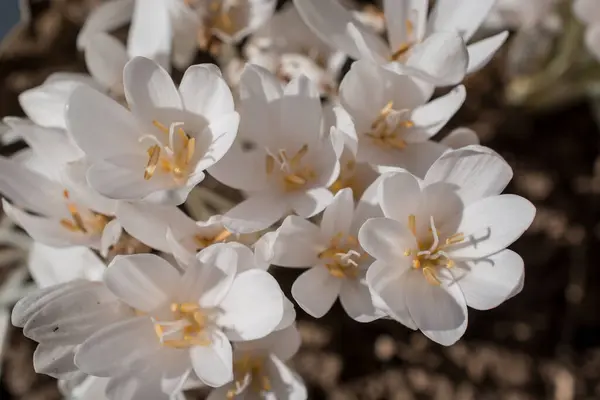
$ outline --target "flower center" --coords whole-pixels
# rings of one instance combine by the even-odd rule
[[[363,192],[364,188],[361,182],[356,178],[355,174],[355,170],[356,164],[354,160],[350,160],[342,165],[340,173],[338,178],[328,189],[334,194],[345,188],[351,188],[355,200],[357,200]]]
[[[326,260],[325,266],[331,275],[338,278],[357,278],[359,268],[358,261],[367,257],[366,253],[362,252],[357,239],[353,236],[345,235],[340,232],[332,238],[328,247],[318,254],[319,259]]]
[[[401,43],[394,53],[390,56],[389,61],[399,61],[403,60],[405,56],[409,53],[412,48],[417,42],[413,37],[414,31],[414,26],[411,20],[407,19],[405,23],[406,31],[407,41]]]
[[[393,109],[393,101],[389,101],[371,125],[371,130],[365,134],[372,139],[375,145],[385,148],[392,148],[402,150],[407,147],[407,142],[402,137],[405,130],[414,127],[414,122],[407,118],[410,110],[405,110],[397,111]]]
[[[206,331],[206,329],[210,321],[205,312],[200,308],[198,304],[190,303],[173,303],[170,308],[174,318],[170,321],[160,321],[154,320],[154,326],[155,332],[160,341],[163,346],[179,349],[188,348],[194,346],[206,346],[211,343],[210,339]]]
[[[292,192],[303,188],[312,180],[316,178],[316,174],[314,169],[303,165],[302,160],[308,151],[308,145],[305,144],[291,157],[287,155],[286,150],[280,149],[276,154],[272,154],[267,148],[266,150],[267,154],[266,159],[266,172],[268,176],[277,175],[281,181],[286,192]]]
[[[228,391],[227,394],[227,399],[233,399],[244,392],[248,387],[255,393],[259,393],[259,394],[271,392],[272,386],[265,367],[265,361],[263,357],[246,355],[239,360],[234,361],[233,369],[234,373],[234,382],[235,388]]]
[[[220,233],[212,237],[207,237],[199,235],[194,236],[194,240],[197,245],[201,249],[205,248],[213,244],[223,242],[229,238],[233,234],[224,228]]]
[[[201,17],[203,21],[203,26],[197,31],[197,39],[198,47],[204,51],[208,51],[214,55],[219,54],[221,47],[221,42],[214,34],[213,30],[218,30],[230,36],[234,35],[239,29],[234,19],[233,12],[238,6],[238,0],[215,0],[209,1],[205,8],[199,9],[200,4],[206,4],[200,0],[184,0],[187,6],[202,13]]]
[[[418,239],[416,228],[416,218],[413,214],[408,217],[408,224],[410,229],[417,240],[418,249],[405,249],[404,256],[413,256],[412,265],[414,269],[420,269],[428,283],[439,286],[441,282],[437,276],[437,272],[439,268],[453,268],[455,263],[444,250],[448,247],[460,243],[464,241],[464,234],[460,233],[456,233],[446,238],[443,242],[440,240],[439,233],[435,226],[433,217],[430,217],[430,228],[428,232],[428,236],[423,241]]]
[[[86,214],[90,214],[85,217],[83,217],[76,204],[70,201],[70,196],[69,191],[65,189],[63,192],[63,196],[67,203],[67,207],[71,215],[71,219],[64,218],[60,220],[60,225],[72,232],[78,232],[88,234],[99,234],[103,232],[104,228],[110,220],[110,218],[104,215],[87,210]]]
[[[194,155],[195,149],[195,138],[188,136],[181,126],[184,123],[174,123],[167,127],[154,119],[153,125],[163,133],[168,135],[168,143],[164,144],[153,135],[144,135],[139,140],[149,140],[155,143],[147,149],[148,157],[148,162],[144,171],[144,180],[150,180],[158,169],[165,173],[171,174],[176,182],[183,183],[187,177],[189,165]]]

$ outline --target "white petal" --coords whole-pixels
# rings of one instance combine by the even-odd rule
[[[174,294],[180,279],[179,272],[165,260],[153,254],[136,254],[132,255],[115,257],[107,269],[104,278],[106,286],[117,296],[132,307],[145,312],[150,312],[170,299]]]
[[[295,355],[301,346],[301,339],[300,334],[295,324],[282,330],[274,332],[263,338],[255,340],[242,342],[237,342],[235,345],[236,351],[243,353],[259,352],[266,353],[270,353],[276,356],[282,360],[287,361]]]
[[[159,339],[154,331],[153,325],[149,317],[137,317],[107,326],[96,333],[80,345],[75,355],[75,363],[82,371],[95,376],[111,376],[121,369],[125,369],[139,358],[159,351],[161,347]]]
[[[327,188],[323,187],[324,188],[318,188],[310,189],[300,195],[293,197],[291,201],[291,206],[298,215],[307,218],[309,218],[317,214],[330,204],[334,196]]]
[[[359,322],[370,322],[379,318],[377,311],[374,306],[371,294],[368,286],[364,283],[352,280],[343,281],[339,295],[341,304],[348,315],[355,320]]]
[[[212,334],[212,343],[208,346],[195,346],[190,349],[190,354],[194,371],[203,383],[209,386],[214,387],[222,386],[233,379],[233,354],[231,344],[225,335],[221,331],[217,331]]]
[[[233,98],[230,89],[222,77],[219,68],[212,64],[202,64],[192,66],[187,69],[182,80],[179,88],[186,110],[203,116],[212,122],[220,117],[224,114],[234,112],[234,107]]]
[[[295,322],[296,318],[296,313],[294,305],[284,294],[283,297],[283,303],[284,313],[282,318],[280,322],[275,329],[277,331],[283,330],[291,326]]]
[[[322,110],[319,94],[316,84],[303,75],[301,75],[290,82],[284,89],[284,96],[279,104],[281,110],[273,117],[277,123],[274,128],[278,132],[277,143],[281,144],[282,148],[299,148],[306,144],[311,151],[321,138]]]
[[[60,379],[65,377],[65,374],[69,374],[78,371],[78,370],[73,361],[75,346],[71,345],[64,346],[39,344],[36,349],[33,356],[33,363],[34,369],[37,373],[44,374]]]
[[[269,375],[272,379],[273,391],[278,398],[292,400],[306,400],[308,397],[307,388],[299,375],[293,371],[283,362],[275,356],[271,356],[270,361],[272,361],[266,365],[269,371]]]
[[[267,272],[259,270],[251,270],[244,272],[237,276],[227,296],[220,305],[224,313],[219,319],[218,323],[227,328],[227,336],[233,340],[252,340],[265,336],[274,330],[283,317],[283,309],[282,292],[276,280]]]
[[[411,119],[417,127],[423,130],[431,137],[439,132],[461,107],[466,97],[466,88],[462,85],[455,88],[447,94],[436,99],[425,105],[414,110],[411,115]]]
[[[212,123],[202,132],[200,141],[196,144],[204,153],[195,168],[195,172],[197,173],[210,167],[222,159],[232,146],[237,135],[240,118],[239,113],[232,112],[227,114],[223,114],[218,118],[212,121]],[[210,143],[202,143],[203,136],[207,142],[210,137]]]
[[[124,85],[127,101],[133,113],[142,121],[150,125],[154,119],[158,118],[159,111],[182,110],[182,101],[180,95],[171,78],[168,72],[157,63],[147,58],[141,57],[135,57],[126,64],[124,71]]]
[[[134,6],[134,0],[110,0],[104,2],[94,9],[87,19],[77,38],[77,50],[84,50],[90,39],[98,32],[109,32],[127,24],[132,18]]]
[[[453,282],[445,283],[440,286],[429,284],[420,271],[411,271],[404,286],[406,301],[410,314],[419,329],[432,340],[445,346],[451,345],[460,339],[466,330],[468,320],[467,307],[464,297],[457,283]]]
[[[133,16],[129,32],[127,48],[130,59],[139,56],[146,57],[155,61],[168,71],[170,65],[171,48],[172,38],[171,23],[169,15],[168,3],[163,0],[136,0]]]
[[[512,169],[504,159],[492,150],[482,146],[475,145],[448,152],[438,159],[427,172],[425,179],[425,184],[431,184],[435,182],[445,182],[456,186],[457,192],[465,206],[483,198],[500,194],[512,179],[513,173]]]
[[[334,48],[342,51],[355,59],[361,59],[361,54],[354,41],[347,33],[347,25],[355,21],[351,13],[335,0],[294,0],[294,4],[303,20],[319,38]],[[386,44],[374,33],[368,31],[365,27],[360,27],[360,31],[367,41],[369,47],[377,49],[384,48]]]
[[[342,283],[341,279],[332,276],[326,268],[322,266],[316,266],[308,270],[299,276],[292,286],[292,295],[300,307],[311,316],[315,318],[321,318],[331,309],[340,292]]]
[[[423,26],[427,16],[428,4],[428,0],[412,0],[406,1],[388,0],[384,0],[383,5],[385,20],[390,44],[394,51],[404,45],[414,40],[421,40],[421,34],[426,26]],[[412,36],[407,25],[408,21],[411,23],[414,31],[414,36]]]
[[[385,42],[381,41],[379,37],[372,32],[365,30],[361,30],[361,27],[358,23],[352,22],[347,23],[346,31],[347,35],[353,40],[361,56],[360,59],[375,63],[382,64],[387,62],[390,57],[390,50]]]
[[[430,16],[429,25],[430,32],[451,31],[459,32],[466,42],[472,37],[484,20],[496,2],[496,0],[438,0]]]
[[[387,264],[380,261],[376,261],[371,265],[367,271],[366,280],[376,296],[383,302],[386,308],[386,312],[394,319],[411,329],[418,329],[409,312],[406,300],[406,285],[408,277],[412,272],[409,258],[405,258],[404,260],[400,260],[394,264]]]
[[[493,57],[498,50],[506,41],[509,35],[509,31],[505,31],[498,34],[480,41],[468,46],[469,62],[467,69],[467,73],[470,74],[486,66],[487,64]]]
[[[123,90],[123,69],[129,58],[128,57],[124,45],[114,37],[105,33],[98,33],[91,38],[85,50],[85,59],[87,68],[92,76],[106,89],[113,91],[118,94],[122,94]]]
[[[472,130],[468,128],[462,127],[453,130],[439,142],[453,149],[457,149],[471,145],[479,145],[480,141],[478,135]]]
[[[521,197],[514,195],[500,195],[486,198],[470,205],[464,210],[461,222],[456,232],[464,233],[465,241],[448,250],[452,257],[463,258],[480,258],[488,256],[504,249],[518,239],[532,223],[536,210],[533,204]]]
[[[363,249],[376,259],[392,265],[400,262],[408,257],[404,255],[405,251],[416,247],[416,241],[413,235],[405,224],[388,218],[372,218],[366,222],[361,228],[359,232],[359,241]]]
[[[318,227],[310,222],[300,217],[291,215],[287,217],[275,233],[270,248],[269,256],[268,262],[279,266],[290,267],[307,267],[315,265],[318,260],[317,256],[326,244],[324,240],[330,240],[322,235]]]
[[[158,250],[169,253],[171,248],[167,242],[166,235],[168,227],[178,232],[190,233],[195,230],[195,222],[175,206],[168,206],[143,203],[136,203],[120,202],[117,208],[116,215],[122,226],[130,235],[147,245]]]
[[[354,219],[352,224],[351,231],[353,234],[357,234],[360,228],[369,218],[384,217],[383,212],[380,206],[379,185],[386,176],[387,175],[379,175],[366,189],[357,204],[354,214]]]
[[[240,95],[243,100],[252,97],[257,97],[262,98],[264,103],[267,103],[279,98],[283,95],[283,88],[279,80],[270,72],[268,70],[257,65],[250,64],[246,64],[241,76],[240,87]]]
[[[226,154],[214,165],[209,167],[208,173],[220,182],[230,187],[249,192],[259,192],[268,186],[268,177],[266,173],[266,155],[261,151],[253,151],[247,152],[242,148],[241,137],[238,137]],[[245,124],[243,117],[239,124]],[[243,128],[240,125],[240,136]]]
[[[575,15],[585,23],[590,25],[596,23],[600,20],[600,6],[597,1],[591,0],[575,0],[573,3],[573,11]]]
[[[389,175],[382,180],[379,186],[379,196],[381,208],[385,216],[395,220],[403,224],[407,224],[409,215],[415,215],[421,201],[421,190],[419,182],[413,175],[408,172],[397,172]]]
[[[352,189],[346,188],[339,191],[335,196],[333,200],[330,204],[324,211],[320,226],[323,237],[333,237],[339,233],[348,234],[352,221],[354,210],[354,203]]]
[[[86,234],[79,232],[74,232],[62,226],[59,219],[51,219],[29,214],[13,206],[2,198],[2,207],[7,216],[24,229],[33,239],[49,246],[62,247],[66,247],[80,245],[99,249],[100,245],[98,235]]]
[[[114,215],[116,210],[117,202],[100,194],[90,186],[87,180],[87,172],[90,167],[89,159],[85,158],[81,158],[73,161],[62,167],[59,179],[70,192],[72,197],[77,200],[77,202],[85,205],[92,210],[105,215]]]
[[[596,59],[600,59],[600,24],[596,24],[598,25],[593,25],[589,28],[587,30],[585,34],[585,42],[589,50]]]
[[[139,148],[138,138],[140,134],[136,123],[129,111],[110,98],[89,87],[79,85],[70,96],[66,114],[68,130],[79,147],[93,160],[98,160],[120,154],[125,154],[133,148]]]
[[[496,307],[512,296],[514,292],[520,285],[523,280],[524,274],[524,263],[521,257],[516,253],[510,250],[504,250],[487,258],[466,262],[467,266],[466,272],[456,271],[455,277],[465,297],[468,306],[480,310],[488,310]]]
[[[462,81],[466,73],[468,62],[468,53],[465,44],[460,36],[455,33],[439,32],[431,35],[423,42],[414,46],[411,54],[407,62],[406,66],[416,68],[427,74],[430,81],[439,86],[452,85],[457,84]]]
[[[18,206],[46,215],[60,215],[64,214],[66,205],[63,196],[63,188],[57,183],[50,180],[44,176],[28,169],[13,160],[0,157],[0,191],[5,198],[9,199]]]
[[[223,217],[223,223],[226,228],[233,232],[242,234],[256,232],[265,229],[269,227],[282,217],[286,210],[286,203],[281,199],[274,196],[269,196],[255,195],[245,200],[226,213]]]
[[[200,304],[201,307],[206,308],[218,307],[231,290],[236,274],[238,271],[237,264],[240,262],[237,251],[229,244],[219,243],[208,247],[199,252],[196,257],[196,262],[188,266],[178,288],[177,296],[184,302],[191,302]]]
[[[100,253],[102,257],[107,258],[109,253],[110,249],[118,243],[120,239],[123,232],[123,229],[120,223],[117,219],[113,219],[106,225],[102,233],[100,241]]]
[[[66,129],[65,111],[68,99],[73,90],[83,83],[76,81],[57,81],[55,82],[50,82],[23,92],[19,96],[19,102],[28,117],[36,124],[44,127]]]

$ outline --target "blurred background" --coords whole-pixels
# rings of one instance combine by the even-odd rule
[[[326,317],[316,321],[298,310],[299,327],[304,345],[292,363],[310,387],[310,399],[421,399],[456,400],[600,399],[600,159],[600,140],[593,80],[572,82],[582,76],[568,64],[559,75],[548,75],[547,67],[566,52],[573,58],[581,48],[583,27],[568,17],[563,17],[559,33],[542,24],[516,25],[510,41],[486,68],[466,80],[468,101],[446,129],[464,125],[476,130],[483,144],[499,152],[514,167],[515,177],[507,191],[524,196],[536,205],[538,212],[532,228],[513,247],[526,261],[526,282],[522,293],[494,310],[483,312],[469,310],[469,327],[463,339],[452,347],[442,347],[392,321],[380,321],[363,325],[346,317],[338,304]],[[21,1],[21,14],[16,0],[0,1],[0,116],[23,116],[17,100],[18,93],[42,83],[49,74],[59,71],[86,72],[82,55],[76,51],[75,38],[88,12],[100,0]],[[0,301],[4,315],[0,323],[0,340],[5,339],[1,357],[0,399],[60,400],[55,381],[33,371],[32,356],[35,345],[7,323],[6,316],[15,296],[9,293],[11,279],[28,279],[23,270],[27,255],[5,246],[0,248]],[[274,269],[287,295],[297,273],[289,269]],[[8,156],[24,146],[21,142],[1,146],[0,153]],[[563,41],[567,31],[574,37]]]

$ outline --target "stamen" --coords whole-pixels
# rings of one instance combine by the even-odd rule
[[[144,172],[144,179],[147,180],[151,179],[154,174],[157,165],[159,160],[161,150],[158,145],[153,145],[147,150],[149,158],[147,165]]]
[[[197,304],[191,303],[173,303],[170,308],[176,320],[172,321],[158,321],[154,320],[154,330],[162,345],[168,347],[180,349],[188,348],[192,346],[206,346],[211,343],[210,338],[205,334],[205,329],[208,322],[207,317]],[[181,336],[181,338],[169,339],[164,338],[176,334]]]
[[[222,230],[213,240],[213,242],[221,242],[225,240],[230,236],[233,234],[231,232],[227,230]]]
[[[438,279],[433,268],[429,267],[424,267],[422,271],[424,276],[428,283],[437,286],[441,285],[441,281]]]
[[[300,163],[301,159],[305,156],[308,151],[308,145],[304,144],[301,148],[292,158],[289,163],[291,168],[295,168]]]
[[[154,126],[160,130],[162,132],[166,134],[169,134],[169,128],[163,124],[156,120],[153,120],[152,122]]]
[[[266,173],[270,175],[273,172],[274,168],[275,160],[272,155],[267,155],[266,158]]]
[[[408,216],[408,227],[415,237],[417,236],[416,227],[416,216],[411,214],[411,215]]]

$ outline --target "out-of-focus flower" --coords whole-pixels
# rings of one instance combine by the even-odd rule
[[[113,100],[88,87],[80,86],[72,92],[67,110],[67,119],[69,131],[92,165],[87,172],[87,179],[92,187],[102,194],[113,199],[171,204],[181,204],[194,186],[204,179],[204,170],[220,160],[230,147],[236,136],[239,118],[235,111],[231,93],[217,68],[213,65],[196,65],[188,69],[178,90],[167,72],[152,60],[137,56],[127,64],[124,73],[125,94],[131,113]]]
[[[562,25],[561,19],[557,9],[560,0],[531,0],[527,1],[515,0],[497,0],[494,6],[483,23],[483,27],[490,29],[505,29],[516,30],[529,29],[541,27],[549,31],[556,31],[560,29]]]
[[[244,398],[272,398],[282,400],[307,400],[307,390],[300,377],[284,363],[293,357],[300,347],[301,340],[297,327],[293,325],[286,329],[272,333],[264,338],[256,340],[236,343],[234,347],[233,360],[234,381],[212,391],[207,400],[219,400],[233,398],[240,396]]]
[[[600,60],[600,2],[593,0],[575,0],[573,4],[574,13],[581,21],[587,25],[587,28],[585,38],[586,45],[593,56]]]
[[[378,35],[358,22],[353,15],[335,0],[295,0],[299,13],[307,24],[323,40],[356,59],[369,59],[384,65],[391,70],[415,69],[427,80],[439,86],[458,84],[466,75],[483,67],[507,38],[507,32],[503,32],[481,41],[465,46],[479,27],[496,0],[437,0],[428,20],[428,0],[384,0],[384,13],[388,35],[388,43],[384,42]]]
[[[317,84],[321,96],[330,96],[336,94],[339,75],[346,59],[345,54],[335,50],[326,44],[307,27],[300,17],[295,7],[290,3],[277,13],[264,25],[252,35],[244,47],[245,58],[249,63],[262,66],[275,74],[284,82],[288,82],[301,75],[305,75]]]
[[[308,218],[322,211],[331,201],[334,195],[327,189],[336,179],[339,173],[338,159],[342,148],[336,149],[328,132],[322,132],[322,109],[316,85],[304,76],[297,77],[284,88],[275,76],[261,67],[248,64],[243,74],[240,88],[242,124],[240,128],[240,138],[222,160],[209,169],[209,173],[222,183],[244,191],[249,197],[224,215],[224,223],[227,228],[238,233],[247,233],[267,228],[292,210],[300,216]]]
[[[411,76],[397,74],[367,60],[361,60],[354,63],[340,86],[340,101],[344,109],[349,115],[351,123],[338,125],[338,129],[357,140],[356,162],[377,166],[405,168],[419,176],[423,176],[429,167],[447,148],[443,144],[429,140],[440,131],[451,117],[457,112],[465,100],[466,92],[464,86],[459,86],[444,96],[428,102],[432,93]]]
[[[371,219],[364,224],[359,233],[360,245],[376,259],[367,271],[367,282],[388,306],[390,316],[409,327],[420,330],[431,339],[443,345],[451,345],[463,335],[467,326],[467,306],[481,310],[494,308],[521,290],[524,276],[523,261],[519,255],[506,248],[522,235],[534,218],[535,208],[529,201],[518,196],[500,194],[512,177],[512,170],[502,158],[488,149],[476,145],[446,153],[431,168],[423,181],[406,172],[398,172],[384,179],[379,187],[381,204],[385,217]]]

